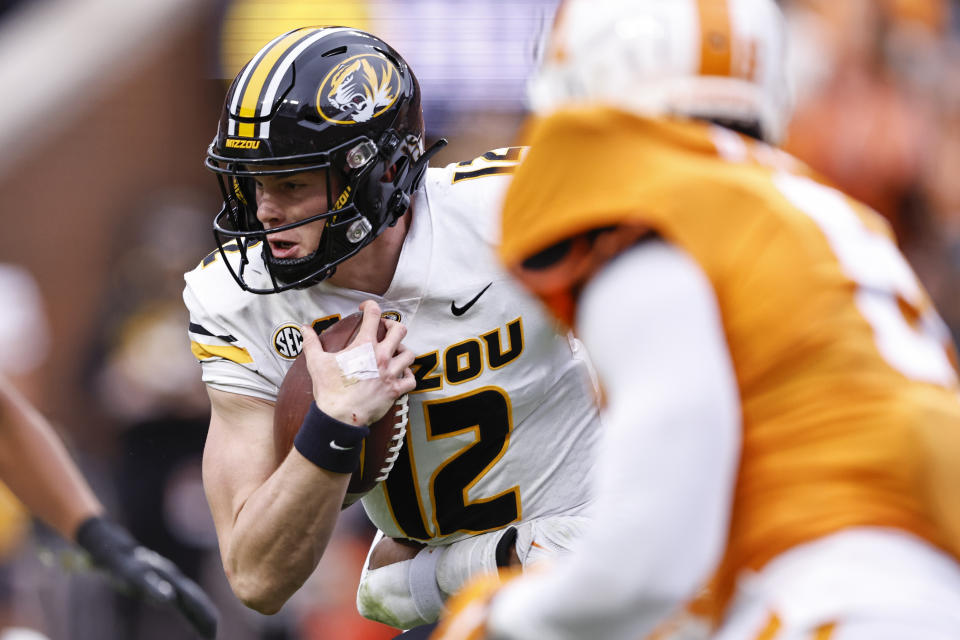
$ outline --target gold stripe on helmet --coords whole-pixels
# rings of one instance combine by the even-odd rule
[[[699,75],[712,76],[731,76],[733,69],[732,61],[733,35],[731,27],[730,11],[727,0],[697,0],[697,5],[700,21],[700,35],[701,33]]]
[[[547,41],[549,49],[546,52],[545,59],[556,63],[562,63],[566,61],[568,55],[567,53],[564,39],[562,35],[565,31],[565,23],[567,14],[568,0],[563,0],[556,11],[551,31],[551,35]]]
[[[260,96],[278,60],[301,40],[305,36],[318,30],[317,28],[305,28],[292,32],[277,42],[263,55],[250,75],[248,83],[244,89],[238,112],[239,117],[255,117]],[[237,135],[241,137],[254,137],[255,131],[255,123],[249,122],[238,122]]]

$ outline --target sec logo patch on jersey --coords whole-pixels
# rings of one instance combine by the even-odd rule
[[[276,352],[285,359],[295,359],[302,349],[303,337],[298,325],[290,323],[287,323],[278,328],[273,335],[273,345]]]

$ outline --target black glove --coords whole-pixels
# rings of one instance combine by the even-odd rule
[[[137,597],[144,597],[155,602],[174,605],[203,637],[213,639],[216,635],[218,611],[203,589],[184,575],[170,560],[138,544],[124,528],[101,517],[91,517],[83,522],[77,530],[76,542],[89,553],[95,565],[105,570],[119,583],[119,587]]]

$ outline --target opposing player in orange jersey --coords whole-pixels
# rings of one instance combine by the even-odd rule
[[[517,172],[504,203],[502,258],[517,276],[578,332],[594,359],[605,391],[607,423],[596,463],[596,520],[573,554],[541,572],[506,581],[487,579],[464,590],[434,638],[558,639],[664,637],[664,625],[708,584],[715,613],[710,638],[722,640],[944,640],[960,638],[960,400],[949,335],[881,218],[767,143],[776,140],[789,111],[783,68],[782,19],[773,0],[568,0],[561,8],[530,98],[538,117],[529,130],[530,153]]]

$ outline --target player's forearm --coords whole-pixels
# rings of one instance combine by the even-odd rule
[[[578,322],[581,335],[602,375],[608,402],[597,465],[596,496],[592,525],[569,558],[557,561],[553,571],[529,576],[507,585],[493,600],[489,624],[493,636],[513,640],[599,638],[626,640],[646,636],[696,594],[722,556],[728,525],[740,443],[740,409],[736,380],[713,293],[701,271],[682,252],[651,242],[617,259],[583,291]]]
[[[51,526],[65,538],[72,539],[79,524],[88,517],[102,513],[103,508],[50,425],[21,395],[0,380],[0,477],[32,513]]]
[[[224,568],[234,593],[247,606],[263,613],[275,613],[303,583],[317,565],[336,522],[350,475],[330,473],[307,460],[295,449],[277,464],[273,434],[274,411],[273,402],[209,388],[211,403],[211,420],[203,455],[203,479],[205,491],[217,531]]]
[[[328,543],[340,511],[350,474],[337,474],[318,468],[294,450],[268,480],[248,497],[237,515],[227,546],[223,551],[224,566],[233,591],[246,606],[266,614],[275,613],[303,584],[316,567]]]

